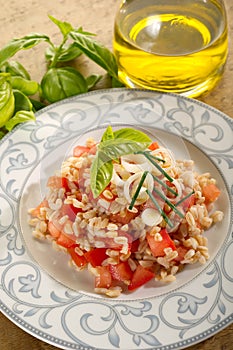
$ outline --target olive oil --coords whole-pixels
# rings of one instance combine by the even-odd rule
[[[122,3],[115,20],[114,39],[113,44],[119,70],[119,79],[129,87],[137,87],[157,90],[158,91],[180,93],[187,96],[196,97],[213,89],[222,76],[228,52],[228,39],[225,9],[221,1],[213,0],[138,0],[127,0]]]

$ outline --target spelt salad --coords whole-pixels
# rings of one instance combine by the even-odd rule
[[[187,264],[205,264],[209,257],[207,237],[203,233],[223,218],[223,212],[214,209],[214,203],[220,195],[220,190],[209,172],[200,174],[196,172],[194,162],[190,160],[176,160],[171,150],[162,146],[143,132],[132,128],[124,128],[113,131],[110,125],[103,134],[101,140],[87,139],[85,146],[77,145],[73,151],[73,155],[64,161],[59,171],[48,179],[47,186],[48,190],[42,202],[36,207],[29,210],[30,216],[29,224],[33,227],[33,236],[38,239],[49,239],[55,248],[64,250],[70,257],[69,264],[78,270],[87,269],[93,276],[94,292],[117,298],[122,292],[132,292],[150,281],[173,282],[177,275]]]

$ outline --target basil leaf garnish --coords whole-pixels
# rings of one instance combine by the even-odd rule
[[[110,182],[112,177],[113,169],[113,165],[112,160],[116,161],[122,156],[145,150],[151,143],[151,139],[147,135],[140,131],[130,128],[124,128],[113,132],[112,128],[110,125],[105,131],[103,135],[97,151],[96,157],[93,162],[91,168],[91,188],[94,198],[97,198]]]

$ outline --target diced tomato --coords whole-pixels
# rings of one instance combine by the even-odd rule
[[[90,150],[90,148],[86,146],[83,146],[80,145],[76,146],[73,150],[73,156],[75,157],[79,157],[83,155],[84,153],[88,153]]]
[[[155,277],[155,274],[151,271],[145,268],[144,268],[140,265],[138,265],[135,271],[134,271],[132,279],[127,289],[131,291],[136,289],[150,281],[151,279]]]
[[[193,193],[192,195],[186,198],[181,204],[182,207],[185,213],[191,206],[193,206],[195,203],[195,196]]]
[[[66,248],[69,248],[77,246],[76,241],[76,237],[74,235],[70,235],[62,233],[61,233],[57,239],[57,244]]]
[[[150,146],[148,148],[153,151],[154,150],[159,148],[159,144],[155,141],[153,142],[152,142]]]
[[[140,243],[139,239],[135,240],[134,240],[131,245],[131,249],[130,249],[132,253],[134,253],[138,251],[139,243]]]
[[[44,207],[48,208],[46,207],[48,207],[48,202],[45,198],[39,205],[30,212],[31,216],[36,217],[38,217],[40,214],[40,209]]]
[[[63,177],[56,176],[52,176],[50,177],[49,178],[47,184],[48,187],[56,189],[63,188],[64,188],[66,192],[70,192],[69,181],[67,178]]]
[[[127,224],[137,216],[138,216],[138,212],[134,212],[128,211],[127,209],[122,213],[110,214],[110,221],[123,224]]]
[[[162,236],[162,240],[160,241],[156,241],[153,236],[149,233],[148,233],[146,237],[150,248],[154,257],[158,257],[166,255],[165,254],[164,249],[167,248],[172,248],[172,250],[176,250],[176,247],[173,240],[170,237],[165,228],[160,231],[160,235]]]
[[[97,266],[97,270],[99,274],[99,276],[96,276],[95,279],[95,287],[98,288],[109,288],[111,285],[112,281],[112,277],[110,272],[108,268],[108,267],[103,266],[99,266],[98,268]]]
[[[91,147],[89,151],[89,154],[93,155],[96,154],[97,149],[97,145],[95,145]]]
[[[126,281],[131,281],[133,274],[133,272],[130,267],[127,261],[114,265],[109,265],[109,270],[111,274],[113,279],[119,281],[125,282]]]
[[[84,253],[85,259],[94,267],[100,266],[105,259],[109,257],[107,256],[106,252],[106,248],[95,248],[91,250]]]
[[[214,184],[211,183],[206,185],[202,188],[202,193],[205,198],[205,203],[208,204],[213,202],[216,201],[219,196],[221,192],[218,187]]]
[[[61,210],[62,215],[68,215],[69,219],[73,222],[74,222],[76,217],[77,213],[82,212],[82,209],[81,208],[77,208],[75,207],[71,204],[63,204]]]
[[[75,264],[79,267],[84,267],[87,263],[86,259],[85,259],[84,255],[80,255],[75,251],[75,247],[72,247],[68,248],[68,251],[71,257]]]
[[[55,224],[54,222],[50,221],[48,223],[48,230],[51,236],[57,239],[60,235],[61,233],[61,228],[62,230],[61,226],[57,223]]]
[[[188,250],[189,249],[183,246],[178,246],[176,249],[178,253],[178,255],[174,260],[174,261],[179,262],[183,260],[186,253],[187,253]]]

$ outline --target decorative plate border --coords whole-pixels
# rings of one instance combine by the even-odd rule
[[[233,120],[222,113],[198,101],[171,94],[159,94],[150,91],[122,89],[96,91],[71,98],[50,106],[37,113],[37,122],[18,126],[0,142],[0,161],[1,167],[0,190],[0,243],[4,251],[0,250],[0,288],[2,292],[0,310],[17,325],[36,337],[61,348],[86,350],[98,348],[103,349],[151,349],[164,350],[181,349],[206,339],[233,321],[233,298],[230,292],[233,284],[232,266],[233,240],[232,234],[233,154],[232,139]],[[77,133],[72,123],[74,115],[81,121],[78,125],[80,134],[91,127],[113,122],[124,123],[121,112],[127,117],[127,124],[132,124],[152,126],[179,135],[196,145],[206,153],[219,169],[226,183],[231,201],[230,215],[231,221],[228,234],[224,243],[214,261],[198,276],[199,288],[193,295],[193,281],[170,293],[155,298],[132,300],[113,300],[101,299],[88,295],[71,291],[47,276],[28,256],[19,233],[18,206],[24,179],[42,157],[43,153],[54,149],[64,140]],[[175,304],[178,312],[171,315],[167,309]],[[50,286],[50,292],[44,290],[43,285]],[[77,319],[77,314],[81,317],[74,326],[73,321]],[[94,121],[87,114],[91,111]],[[60,322],[53,324],[54,318]],[[142,323],[138,329],[139,319]],[[103,120],[103,115],[109,116]]]

